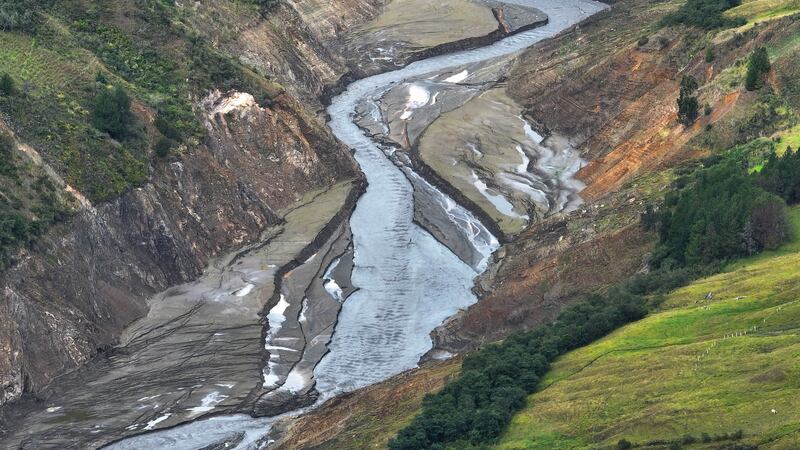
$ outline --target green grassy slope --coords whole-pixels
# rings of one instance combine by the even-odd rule
[[[557,361],[543,383],[544,389],[529,397],[526,409],[516,416],[497,447],[504,449],[539,448],[543,449],[612,447],[622,438],[641,444],[657,439],[673,440],[689,434],[699,438],[702,432],[714,435],[744,430],[743,443],[757,444],[762,448],[800,448],[800,262],[800,208],[793,208],[792,219],[796,235],[794,241],[779,250],[739,262],[727,272],[698,281],[669,295],[659,312],[621,329],[604,339],[567,355]],[[687,448],[717,448],[721,443],[708,444],[699,442]]]

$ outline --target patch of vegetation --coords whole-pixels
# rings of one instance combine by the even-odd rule
[[[698,100],[694,94],[698,87],[697,81],[691,76],[684,76],[681,81],[679,96],[677,100],[678,108],[678,118],[679,122],[687,126],[693,123],[696,119],[698,115]]]
[[[742,25],[747,21],[741,18],[730,18],[723,15],[724,12],[741,4],[741,0],[687,0],[677,11],[665,17],[661,23],[665,26],[685,25],[704,29],[708,30],[720,28],[727,28]]]
[[[56,188],[46,174],[40,173],[31,179],[31,172],[15,155],[15,145],[13,140],[4,133],[0,133],[0,270],[8,266],[12,252],[21,245],[28,244],[48,226],[64,219],[67,214],[66,207],[56,193]]]
[[[444,448],[444,444],[461,441],[461,446],[485,444],[496,440],[515,412],[524,406],[526,395],[536,390],[540,377],[544,375],[551,361],[570,350],[587,344],[623,324],[642,318],[646,312],[639,297],[620,290],[613,290],[609,294],[593,296],[585,302],[563,311],[554,322],[530,332],[512,335],[500,344],[491,345],[465,358],[460,376],[438,393],[424,398],[422,412],[388,444],[391,450],[411,450]]]
[[[768,54],[766,48],[762,47],[757,47],[751,54],[748,60],[747,70],[745,78],[745,86],[747,90],[751,91],[762,88],[764,84],[763,81],[764,76],[771,68]]]
[[[648,443],[663,442],[652,448],[669,448],[683,432],[691,434],[694,444],[676,444],[690,448],[754,448],[763,442],[778,448],[796,448],[800,435],[800,385],[797,365],[792,363],[800,356],[800,339],[797,334],[800,321],[800,272],[800,238],[776,250],[740,260],[723,273],[700,279],[666,296],[657,312],[640,321],[627,325],[605,338],[568,354],[555,361],[541,383],[544,388],[529,397],[526,408],[515,416],[496,449],[537,449],[614,448],[622,438],[640,448]],[[793,208],[790,215],[794,229],[800,230],[800,208]],[[738,428],[745,429],[740,442],[707,444],[738,435]]]
[[[0,30],[7,31],[17,30],[20,31],[33,31],[38,19],[38,8],[44,3],[48,3],[35,0],[0,0]]]
[[[757,138],[769,136],[778,131],[794,127],[798,122],[796,114],[784,98],[766,89],[763,94],[741,115],[732,121],[736,144],[745,143]]]
[[[788,239],[789,230],[784,210],[785,205],[782,199],[763,190],[741,165],[727,161],[698,172],[686,187],[677,192],[668,194],[661,215],[660,243],[654,254],[652,264],[656,267],[675,267],[700,266],[723,260],[733,259],[754,254],[766,249],[775,249]]]
[[[130,126],[134,119],[131,109],[131,99],[121,86],[116,86],[112,89],[102,89],[95,99],[91,110],[93,125],[98,129],[108,133],[113,137],[117,139],[125,138],[129,133]]]

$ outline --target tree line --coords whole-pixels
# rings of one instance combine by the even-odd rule
[[[388,444],[391,450],[445,449],[445,444],[462,440],[467,445],[482,445],[496,440],[516,412],[524,406],[527,395],[535,391],[542,376],[547,372],[550,362],[569,351],[588,344],[627,323],[640,319],[646,315],[643,298],[621,289],[613,289],[608,294],[591,296],[587,301],[563,310],[554,322],[531,331],[512,335],[501,343],[490,345],[464,358],[461,375],[436,394],[425,396],[421,413]]]

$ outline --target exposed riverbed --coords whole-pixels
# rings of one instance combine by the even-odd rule
[[[202,419],[204,413],[235,411],[232,399],[254,404],[260,414],[286,413],[282,418],[301,413],[303,407],[382,380],[414,366],[431,347],[430,332],[444,320],[477,300],[472,292],[473,280],[484,269],[491,254],[498,246],[497,240],[474,215],[429,183],[401,159],[390,157],[394,149],[376,144],[353,120],[357,105],[365,98],[386,92],[393,86],[415,77],[434,77],[447,72],[449,83],[460,82],[461,67],[509,55],[564,30],[606,6],[590,0],[515,0],[507,2],[537,8],[549,15],[549,23],[479,49],[421,60],[403,69],[366,78],[350,85],[329,107],[331,130],[353,151],[369,184],[349,220],[350,232],[340,229],[314,254],[284,277],[278,300],[266,319],[270,325],[264,345],[270,356],[263,363],[263,378],[251,380],[253,391],[230,393],[227,382],[207,378],[185,401],[178,388],[191,381],[184,376],[175,386],[169,406],[159,402],[158,371],[139,403],[156,404],[154,413],[130,412],[133,428],[119,433],[145,433],[111,444],[116,449],[164,448],[194,449],[217,445],[228,448],[257,448],[269,446],[271,425],[279,418],[253,418],[244,414],[230,414]],[[252,314],[265,299],[251,296],[261,291],[273,268],[266,266],[257,273],[237,276],[235,284],[214,282],[225,287],[222,297],[234,305],[240,299],[252,299]],[[257,268],[267,246],[241,256]],[[102,401],[89,386],[81,391],[87,403]],[[237,374],[236,386],[245,384],[253,372],[251,367]],[[224,335],[209,333],[209,341],[225,343]],[[419,209],[425,209],[427,227],[419,226]],[[36,415],[44,423],[58,409]],[[228,349],[233,352],[245,342],[230,341]],[[90,420],[76,432],[91,433]],[[226,352],[225,346],[215,345],[213,352]],[[179,419],[199,419],[181,425]],[[61,428],[45,425],[53,434]],[[145,351],[151,343],[141,338]],[[184,317],[175,313],[177,322]]]

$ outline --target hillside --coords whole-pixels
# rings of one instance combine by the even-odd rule
[[[523,110],[526,118],[539,133],[566,137],[588,161],[577,176],[587,187],[581,194],[587,204],[571,212],[546,216],[509,240],[497,253],[498,257],[479,281],[480,301],[439,327],[433,335],[439,351],[462,352],[502,339],[511,333],[547,324],[564,308],[644,270],[658,238],[640,225],[640,214],[662,202],[666,192],[682,188],[694,174],[721,161],[733,161],[757,173],[771,154],[797,148],[798,6],[792,2],[745,2],[720,16],[730,27],[721,30],[684,26],[663,26],[662,19],[684,3],[620,1],[575,29],[537,45],[520,56],[511,67],[504,89]],[[656,439],[680,439],[687,431],[700,441],[703,433],[729,437],[741,429],[748,443],[757,435],[776,436],[797,417],[790,413],[771,425],[771,408],[747,429],[744,412],[712,429],[687,429],[667,411],[646,408],[647,404],[619,404],[607,412],[587,395],[585,408],[571,416],[564,400],[581,392],[578,384],[568,386],[548,404],[548,415],[537,423],[536,411],[520,414],[501,442],[502,448],[531,448],[615,446],[623,437],[637,444]],[[434,363],[364,391],[357,391],[343,403],[331,403],[312,413],[290,428],[282,448],[384,448],[397,429],[410,424],[411,413],[367,409],[370,403],[401,394],[402,401],[422,403],[417,394],[408,394],[396,384],[417,385],[458,362]],[[688,126],[676,120],[676,102],[684,75],[697,79],[698,118]],[[760,89],[745,88],[748,62],[752,51],[765,46],[772,67]],[[739,391],[745,392],[732,408],[746,404],[748,381],[783,361],[777,353],[762,356],[757,364],[741,366]],[[761,257],[791,279],[795,245]],[[754,317],[791,296],[791,292],[768,306],[739,300],[733,305],[749,305],[743,316],[731,320],[729,325],[747,330],[750,310]],[[703,385],[686,389],[673,403],[693,405],[714,404]],[[616,431],[628,405],[632,411],[626,413],[652,426],[628,435]],[[660,380],[664,375],[653,370],[671,366],[653,358],[634,372],[639,378]],[[585,387],[602,398],[606,379],[599,376],[593,382],[582,379]],[[642,397],[642,392],[630,388],[633,377],[615,386],[630,389],[630,402]],[[620,364],[607,381],[613,384],[627,369]],[[303,436],[301,430],[313,423],[319,429],[313,436]],[[558,384],[530,397],[548,399]],[[436,121],[423,137],[436,143]],[[791,403],[792,392],[780,390],[773,395]],[[437,171],[451,163],[445,156],[431,166]],[[747,272],[738,271],[717,276],[747,279]],[[669,300],[643,323],[665,314]],[[451,121],[441,143],[455,137]],[[556,428],[566,430],[555,438],[542,431]],[[710,448],[735,443],[730,439],[709,444]],[[738,359],[731,352],[717,367]],[[723,319],[705,317],[713,322],[722,332]],[[754,293],[763,280],[754,279],[749,291]],[[660,420],[674,420],[662,424],[645,415],[650,411]],[[698,288],[700,298],[717,289]],[[669,294],[672,299],[700,284]],[[675,342],[691,341],[693,337],[676,335]],[[595,413],[609,416],[607,422],[592,417]],[[664,340],[676,332],[665,327]],[[685,384],[676,378],[675,391]],[[709,414],[693,423],[712,420]],[[797,406],[784,403],[778,411]],[[658,428],[660,435],[645,435]],[[431,382],[431,393],[440,385]],[[792,211],[796,229],[797,209]],[[791,335],[780,338],[791,342]]]
[[[714,436],[731,435],[742,429],[742,442],[766,449],[795,449],[800,439],[798,365],[800,342],[797,335],[798,327],[800,280],[800,208],[793,208],[792,215],[796,236],[794,241],[778,250],[734,264],[724,273],[697,281],[666,296],[659,311],[644,320],[624,327],[602,340],[569,354],[558,360],[542,383],[541,391],[529,397],[527,407],[518,414],[496,448],[507,449],[610,448],[622,438],[646,448],[660,448],[658,444],[646,445],[650,441],[682,441],[687,434],[698,442],[683,448],[717,448],[733,439],[704,444],[703,434]]]
[[[155,0],[111,2],[74,0],[54,2],[1,2],[3,20],[17,17],[0,31],[0,74],[3,78],[0,113],[4,170],[0,171],[0,281],[3,286],[0,333],[0,369],[0,404],[43,391],[53,378],[79,367],[117,342],[122,329],[147,312],[146,298],[170,286],[197,278],[212,259],[228,249],[259,241],[263,231],[281,222],[285,211],[300,204],[306,195],[359,177],[349,153],[335,140],[318,115],[318,95],[348,70],[342,60],[328,54],[337,34],[324,27],[340,27],[370,18],[370,3],[306,3],[317,12],[314,20],[283,3],[264,8],[256,2],[199,2],[189,9],[176,2]],[[109,97],[123,107],[109,111]],[[271,26],[294,21],[294,27]],[[258,52],[268,42],[270,53]]]

